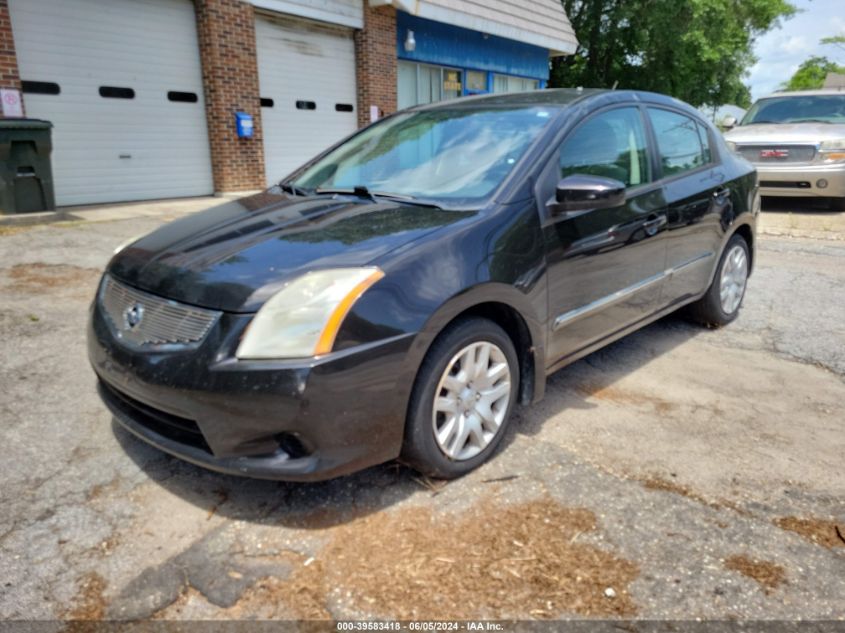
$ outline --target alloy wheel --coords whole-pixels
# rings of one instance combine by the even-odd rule
[[[473,343],[463,348],[449,361],[436,389],[432,417],[432,422],[435,439],[440,450],[452,460],[461,461],[473,458],[480,453],[491,443],[498,433],[506,415],[511,395],[511,370],[504,352],[493,343],[483,341]]]
[[[729,252],[724,261],[721,273],[720,286],[720,299],[722,310],[728,315],[733,314],[738,308],[743,297],[748,275],[748,260],[745,249],[735,244]]]

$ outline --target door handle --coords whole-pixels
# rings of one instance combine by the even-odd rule
[[[713,193],[713,197],[716,199],[722,199],[727,198],[730,194],[731,190],[727,186],[722,188],[716,189]]]
[[[643,225],[644,230],[648,236],[654,236],[662,226],[666,224],[667,220],[666,215],[661,215],[651,214],[646,220]]]

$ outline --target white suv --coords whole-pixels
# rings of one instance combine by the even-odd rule
[[[724,135],[730,148],[754,164],[759,174],[760,193],[765,196],[810,196],[830,198],[833,209],[845,211],[845,90],[816,90],[777,93],[756,101],[738,126],[733,127]],[[724,122],[729,126],[736,120]]]

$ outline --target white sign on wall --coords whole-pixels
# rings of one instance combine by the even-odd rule
[[[2,112],[5,117],[23,117],[23,110],[20,91],[16,89],[5,88],[0,90],[0,101],[2,104]]]

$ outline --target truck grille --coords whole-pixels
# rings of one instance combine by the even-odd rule
[[[138,347],[169,346],[190,347],[199,345],[222,313],[180,303],[137,290],[119,282],[107,275],[104,279],[100,292],[99,300],[113,334],[120,340],[131,346]]]
[[[809,163],[816,157],[816,147],[812,145],[787,145],[765,144],[754,144],[752,145],[739,145],[736,150],[747,160],[753,163],[769,165],[776,164]]]

